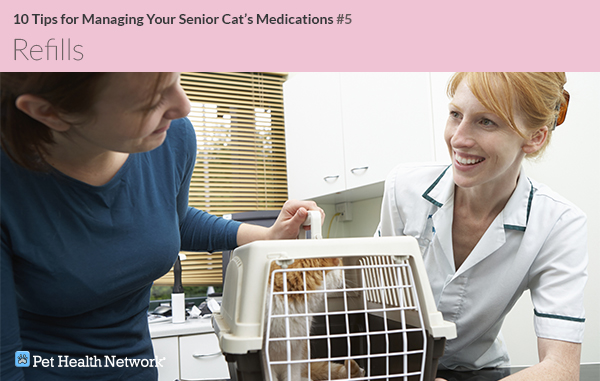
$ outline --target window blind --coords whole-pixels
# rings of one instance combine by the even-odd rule
[[[190,187],[189,205],[219,216],[253,210],[279,210],[287,199],[287,179],[283,104],[283,83],[287,76],[282,73],[181,73],[181,84],[191,103],[191,111],[188,117],[195,128],[198,146],[197,159]],[[182,264],[184,285],[217,285],[222,283],[222,253],[184,252],[187,258]],[[173,285],[173,270],[158,280],[154,284]]]

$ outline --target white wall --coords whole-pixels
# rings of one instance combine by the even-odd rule
[[[588,215],[589,278],[585,294],[586,328],[582,352],[582,363],[600,362],[600,254],[600,146],[600,117],[600,73],[567,73],[568,81],[566,88],[571,93],[571,100],[565,123],[556,129],[552,143],[541,160],[537,162],[525,164],[525,170],[530,177],[546,184],[581,208]],[[526,293],[507,317],[503,328],[503,332],[512,358],[513,365],[530,365],[538,362],[536,340],[533,328],[533,307]],[[331,237],[343,237],[372,236],[378,223],[381,201],[381,197],[352,203],[353,222],[333,222],[331,226]],[[441,134],[447,113],[447,101],[444,94],[434,96],[434,127],[436,134],[436,143],[437,161],[445,161],[447,153]],[[331,217],[335,214],[334,204],[322,204],[327,215],[322,232],[326,236]],[[442,81],[448,77],[440,72],[432,76],[432,81]]]

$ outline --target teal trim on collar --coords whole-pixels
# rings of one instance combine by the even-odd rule
[[[534,310],[534,314],[539,317],[548,318],[558,319],[563,320],[577,322],[581,322],[581,323],[585,322],[585,318],[577,318],[565,316],[549,314],[539,313],[535,308]]]
[[[527,209],[526,216],[526,223],[527,225],[529,219],[534,192],[534,188],[532,183],[530,179],[528,177],[527,181],[528,179],[530,186],[530,191],[528,199]],[[520,226],[516,225],[504,224],[504,229],[515,230],[520,231],[524,231],[526,230],[526,226]]]
[[[429,192],[437,185],[442,178],[446,172],[451,166],[450,164],[438,177],[427,190],[423,193],[422,197],[436,206],[440,208],[444,205],[431,197],[429,196]]]
[[[518,226],[514,225],[504,224],[504,229],[514,230],[521,231],[525,231],[526,229],[526,227]]]
[[[531,187],[529,196],[527,210],[526,219],[526,223],[528,223],[528,221],[530,213],[532,201],[534,193],[533,192],[534,187],[533,186],[530,179],[528,177],[529,184],[530,182],[530,187]]]
[[[429,194],[438,184],[452,165],[448,165],[444,170],[429,187],[422,195],[422,197],[433,204],[439,208],[443,207],[443,204],[432,197]],[[527,225],[529,218],[531,210],[532,202],[534,194],[534,187],[530,179],[526,178],[530,185],[530,190],[528,198],[526,214],[526,218],[525,225]],[[504,224],[503,227],[508,230],[522,231],[522,232],[526,231],[526,226],[515,225],[509,224]]]

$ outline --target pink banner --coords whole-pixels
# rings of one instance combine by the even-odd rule
[[[165,2],[113,1],[90,2],[57,0],[53,1],[5,1],[0,12],[0,70],[7,71],[320,71],[368,71],[543,70],[600,71],[600,51],[598,47],[600,3],[587,1],[564,2],[532,2],[508,0],[501,2],[463,0],[447,1],[290,1],[173,1]]]

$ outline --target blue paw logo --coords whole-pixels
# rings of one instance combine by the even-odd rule
[[[30,365],[30,355],[29,351],[16,351],[15,354],[15,366],[18,367],[29,367]]]

